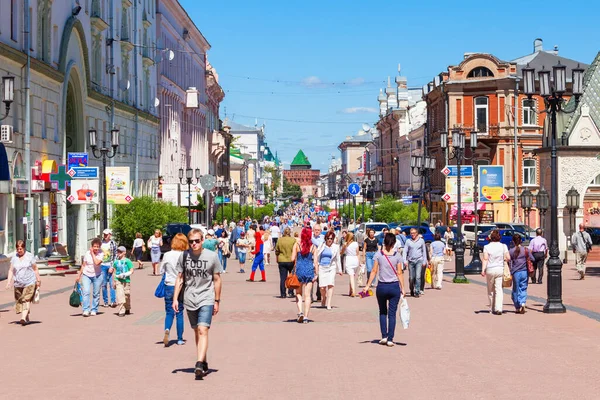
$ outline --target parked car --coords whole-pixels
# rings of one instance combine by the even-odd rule
[[[423,238],[426,243],[430,243],[434,241],[434,236],[433,234],[428,227],[420,226],[419,227],[415,226],[403,226],[399,229],[406,234],[407,238],[410,238],[410,230],[413,228],[418,229],[419,235],[420,233],[423,237]]]
[[[518,223],[511,223],[498,222],[494,223],[498,228],[499,229],[513,229],[517,231],[522,233],[530,238],[532,238],[536,236],[535,232],[536,231],[527,225]]]
[[[505,244],[509,248],[513,247],[512,238],[514,234],[519,234],[521,237],[523,246],[528,246],[530,239],[524,234],[514,229],[498,229],[501,237],[501,243]],[[490,243],[489,237],[494,229],[478,234],[478,246],[481,248],[486,245]]]
[[[372,229],[375,231],[375,235],[380,234],[383,230],[385,228],[389,229],[388,223],[382,222],[369,222],[367,223],[363,223],[359,224],[357,228],[354,233],[355,233],[356,240],[359,245],[359,248],[362,249],[363,244],[367,229]]]
[[[171,250],[171,241],[174,236],[178,233],[182,233],[187,236],[190,230],[192,229],[190,225],[183,223],[171,223],[173,224],[168,224],[162,229],[163,235],[163,244],[161,247],[161,253],[165,254],[164,253]]]
[[[467,247],[472,247],[475,242],[476,235],[475,230],[475,224],[467,223],[469,224],[463,224],[462,227],[463,238],[465,243]],[[482,232],[485,232],[494,229],[498,229],[496,225],[492,224],[478,224],[477,231],[477,235]]]

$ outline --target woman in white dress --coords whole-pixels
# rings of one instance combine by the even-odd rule
[[[270,231],[266,230],[265,229],[263,236],[262,235],[263,245],[263,255],[266,259],[266,265],[270,267],[270,254],[273,248],[273,244],[271,235]]]
[[[337,272],[340,276],[342,273],[340,255],[340,246],[334,243],[335,239],[335,234],[333,231],[329,231],[325,236],[324,242],[320,244],[314,258],[314,264],[315,268],[318,272],[318,281],[321,294],[321,305],[329,310],[332,309],[331,304],[335,282],[335,276]]]
[[[161,251],[160,249],[163,244],[162,235],[162,231],[156,228],[154,235],[149,238],[147,243],[151,253],[151,258],[153,270],[153,275],[155,276],[159,275],[159,271],[161,255]]]
[[[356,241],[353,233],[349,232],[346,236],[344,240],[344,245],[341,252],[345,257],[345,268],[346,272],[349,276],[350,280],[349,285],[349,297],[355,297],[356,293],[356,283],[355,279],[357,270],[359,267],[359,246]]]
[[[446,246],[445,251],[448,258],[452,256],[452,249],[454,238],[454,234],[450,226],[449,227],[448,225],[447,230],[444,234],[444,238]]]

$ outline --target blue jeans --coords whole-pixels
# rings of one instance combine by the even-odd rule
[[[396,324],[396,316],[401,293],[400,287],[398,282],[384,283],[380,282],[376,289],[376,295],[379,307],[379,319],[382,338],[386,338],[390,341],[393,341]]]
[[[408,261],[409,277],[409,284],[411,295],[420,293],[421,284],[422,260],[417,261]]]
[[[164,328],[166,331],[167,329],[171,330],[174,318],[176,317],[177,337],[178,341],[183,340],[182,336],[184,331],[184,322],[183,311],[184,307],[183,304],[179,304],[178,311],[176,314],[172,307],[174,298],[174,286],[165,285],[165,308],[166,314]]]
[[[113,290],[113,282],[114,278],[113,274],[109,274],[108,271],[111,267],[103,264],[101,267],[102,269],[102,295],[104,304],[108,304],[108,294],[106,286],[108,284],[109,286],[111,303],[116,303],[116,293],[114,288]]]
[[[103,274],[93,277],[89,277],[85,275],[81,275],[82,301],[83,312],[98,312],[100,293],[101,284],[103,281]],[[90,308],[90,289],[93,288],[93,300]]]
[[[514,306],[518,311],[523,305],[524,307],[527,299],[528,277],[528,270],[523,270],[513,273],[513,279],[512,298]]]
[[[227,257],[224,256],[222,251],[220,248],[218,251],[219,262],[220,261],[222,265],[223,271],[226,271],[227,263]]]

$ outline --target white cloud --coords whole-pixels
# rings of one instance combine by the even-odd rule
[[[303,79],[301,84],[307,87],[322,87],[323,85],[323,81],[322,83],[321,79],[316,76],[310,76],[308,77]]]
[[[375,108],[371,107],[350,107],[342,110],[341,111],[341,112],[346,114],[367,113],[376,113],[379,111]]]
[[[358,77],[360,78],[355,78],[348,81],[347,84],[353,86],[357,86],[361,85],[366,81],[364,80],[366,79]]]

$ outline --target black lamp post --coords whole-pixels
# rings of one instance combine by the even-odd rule
[[[418,209],[418,213],[417,226],[421,226],[421,221],[422,199],[424,192],[427,188],[424,187],[426,179],[428,173],[436,168],[436,159],[423,154],[422,156],[411,156],[411,171],[414,176],[420,177],[419,200]]]
[[[365,199],[367,191],[367,187],[368,185],[366,181],[364,179],[361,184],[362,204],[361,223],[364,223],[365,221],[365,217],[364,213],[365,209]]]
[[[222,223],[224,220],[224,213],[225,197],[225,193],[228,192],[229,184],[229,182],[225,180],[217,180],[216,185],[217,188],[221,195],[221,218],[220,222]]]
[[[526,225],[529,226],[530,224],[529,215],[532,207],[533,201],[533,196],[532,192],[528,189],[525,189],[521,194],[521,208],[525,211],[526,219]],[[529,237],[529,233],[528,231],[528,235]]]
[[[547,191],[542,187],[538,192],[536,196],[536,206],[540,213],[541,224],[541,228],[544,232],[545,228],[544,218],[549,206],[549,195]]]
[[[573,187],[567,192],[566,197],[567,200],[566,205],[567,210],[568,208],[570,219],[570,228],[569,233],[571,234],[575,230],[575,226],[574,221],[576,213],[579,207],[580,195],[578,191]]]
[[[465,245],[462,233],[462,226],[461,187],[461,165],[464,159],[470,159],[465,156],[465,132],[460,130],[452,130],[452,147],[448,147],[448,132],[440,132],[440,141],[442,149],[449,149],[449,160],[455,159],[457,164],[457,224],[458,236],[454,246],[455,255],[455,275],[453,279],[453,283],[467,283],[468,281],[465,275],[464,261]],[[470,135],[470,146],[473,152],[477,147],[477,132],[473,131]],[[476,238],[474,247],[477,247],[477,229],[476,232]],[[474,258],[476,252],[474,250]]]
[[[200,176],[200,171],[197,167],[195,170],[195,182],[193,182],[194,174],[194,170],[190,168],[185,169],[181,168],[179,170],[179,176],[180,184],[183,184],[184,180],[184,171],[185,173],[185,181],[188,187],[188,224],[192,224],[191,207],[192,198],[191,187],[192,184],[197,184],[199,180]]]
[[[231,206],[231,221],[235,220],[234,219],[234,205],[233,196],[234,194],[238,194],[240,193],[238,184],[234,182],[234,186],[232,191]],[[241,204],[241,201],[240,202]]]
[[[97,159],[102,159],[102,163],[103,201],[102,205],[103,223],[103,229],[107,229],[108,225],[107,220],[107,195],[106,172],[106,162],[107,158],[113,158],[117,153],[117,149],[119,146],[119,130],[115,129],[111,130],[111,147],[105,147],[105,143],[103,140],[103,146],[100,148],[97,147],[97,131],[93,129],[88,130],[89,144],[92,151],[92,155]]]
[[[547,262],[548,272],[547,286],[548,294],[547,302],[542,310],[546,313],[565,313],[566,309],[562,302],[562,263],[559,256],[560,252],[558,242],[558,183],[556,114],[560,111],[565,112],[562,108],[564,102],[563,95],[566,90],[566,67],[559,62],[553,69],[554,77],[553,86],[550,85],[550,71],[543,68],[538,72],[540,95],[544,98],[546,110],[551,119],[551,128],[549,133],[546,129],[544,142],[547,147],[541,151],[550,151],[551,184],[550,205],[551,214],[550,251],[550,256]],[[535,69],[528,66],[523,69],[524,92],[530,100],[535,93]],[[572,69],[572,91],[577,103],[582,92],[584,70],[578,67]]]
[[[6,109],[4,117],[0,117],[0,121],[1,121],[8,117],[11,105],[14,100],[14,76],[2,76],[3,96],[3,101]]]

